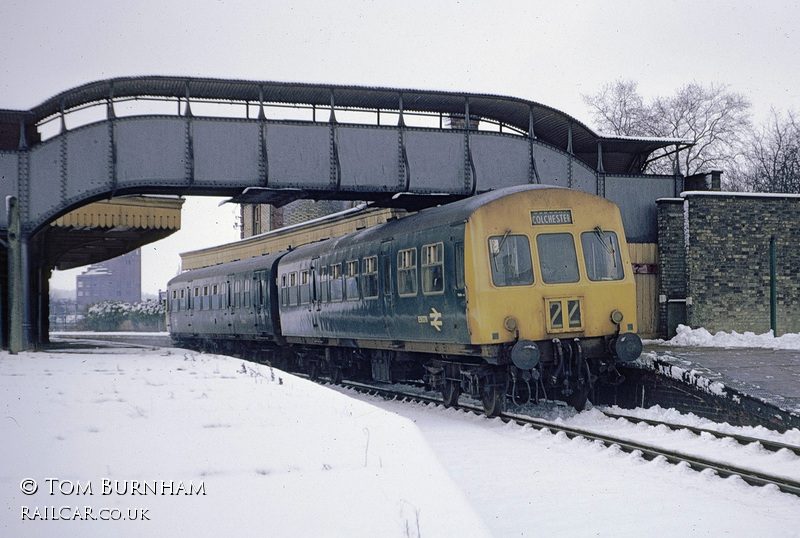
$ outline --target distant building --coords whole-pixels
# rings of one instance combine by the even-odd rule
[[[354,207],[358,203],[351,201],[328,201],[298,200],[279,208],[267,204],[261,205],[244,204],[240,205],[241,237],[243,239],[288,226],[298,224],[335,213]]]
[[[107,300],[116,300],[133,304],[141,301],[141,250],[138,249],[125,255],[90,266],[81,274],[76,277],[77,298],[76,299],[78,312],[86,312],[91,305]]]

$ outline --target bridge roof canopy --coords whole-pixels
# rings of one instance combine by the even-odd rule
[[[142,246],[166,237],[178,231],[181,225],[181,209],[185,199],[170,197],[136,196],[95,202],[76,209],[52,222],[44,231],[44,235],[39,239],[45,241],[48,266],[64,270],[100,262],[124,254]]]
[[[464,117],[468,107],[470,116],[499,122],[562,149],[571,148],[574,155],[594,168],[598,162],[598,146],[602,144],[603,171],[623,174],[640,173],[651,153],[658,149],[674,145],[685,145],[687,141],[680,139],[609,136],[598,133],[576,119],[554,108],[532,101],[511,97],[483,94],[375,87],[163,76],[140,76],[115,78],[93,82],[62,92],[27,111],[0,110],[0,123],[9,126],[22,122],[31,125],[67,110],[93,103],[107,102],[122,98],[153,97],[259,103],[285,103],[338,108],[435,113]]]

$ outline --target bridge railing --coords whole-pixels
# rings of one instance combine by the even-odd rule
[[[228,118],[257,120],[262,118],[273,121],[302,121],[318,123],[330,123],[332,114],[336,122],[346,124],[397,127],[400,123],[401,114],[399,110],[312,105],[297,103],[282,103],[204,99],[192,99],[151,96],[137,96],[89,103],[63,110],[40,121],[35,124],[43,142],[66,131],[113,117],[145,116],[160,115]],[[464,129],[464,114],[436,112],[402,111],[402,120],[404,126],[437,129]],[[470,126],[472,130],[487,131],[527,136],[528,132],[494,119],[470,115]]]

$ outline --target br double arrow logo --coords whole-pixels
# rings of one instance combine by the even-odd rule
[[[442,314],[432,307],[430,312],[428,316],[430,320],[430,325],[434,327],[437,331],[441,331],[441,328],[443,324],[442,319],[441,321]]]

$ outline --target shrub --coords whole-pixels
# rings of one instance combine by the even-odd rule
[[[123,330],[146,331],[161,331],[165,329],[164,317],[165,313],[163,304],[156,300],[148,300],[131,305],[120,301],[105,301],[92,305],[87,312],[86,323],[89,330],[98,331],[114,331]]]

